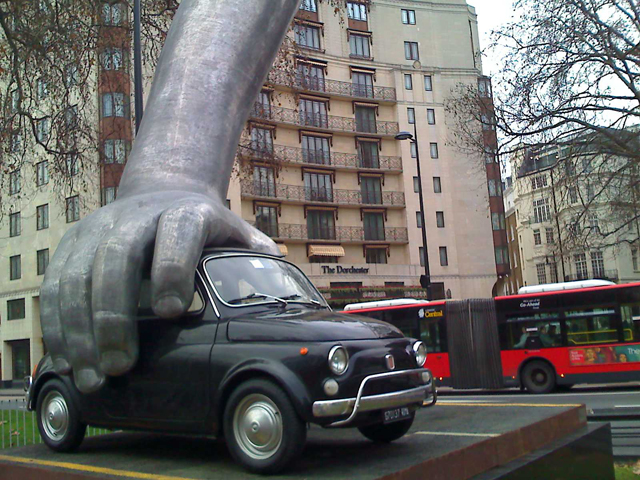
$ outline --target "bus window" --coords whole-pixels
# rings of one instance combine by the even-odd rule
[[[618,330],[614,315],[615,311],[612,309],[594,309],[590,310],[567,311],[565,314],[568,345],[585,345],[603,343],[616,343],[619,341],[618,334]]]
[[[421,319],[419,324],[420,328],[420,340],[424,342],[428,353],[434,353],[445,352],[447,351],[443,333],[441,327],[441,323],[439,320],[431,319]]]
[[[561,346],[562,342],[560,322],[556,313],[550,312],[544,312],[535,314],[517,315],[508,316],[506,326],[500,326],[499,329],[502,349],[530,349],[547,348]]]
[[[636,304],[637,305],[622,305],[621,308],[622,322],[623,338],[625,342],[640,342],[640,305]]]

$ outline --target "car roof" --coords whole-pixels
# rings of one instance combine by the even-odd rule
[[[262,255],[275,258],[284,258],[284,255],[274,255],[249,249],[242,248],[228,247],[220,247],[218,248],[205,248],[202,253],[202,258],[214,256],[214,257],[223,256],[227,254],[253,254]]]

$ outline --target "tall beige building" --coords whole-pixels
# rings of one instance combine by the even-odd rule
[[[257,100],[243,136],[244,175],[234,177],[228,193],[229,207],[275,239],[288,260],[299,266],[337,307],[344,302],[403,296],[425,296],[418,285],[425,268],[418,189],[420,181],[424,195],[427,256],[435,298],[491,296],[498,276],[509,272],[498,164],[491,152],[496,132],[486,132],[487,153],[483,159],[466,156],[448,145],[451,135],[443,105],[457,83],[477,85],[490,108],[490,81],[481,75],[476,14],[464,0],[347,2],[343,15],[336,15],[327,2],[303,0],[292,35],[299,51],[293,76],[273,70]],[[131,96],[131,79],[125,71],[107,71],[103,63],[99,78],[110,75],[110,82],[97,82],[99,105],[95,115],[103,133],[104,152],[96,156],[91,201],[53,206],[54,199],[32,197],[14,208],[23,213],[18,236],[11,220],[3,221],[0,232],[6,254],[0,258],[0,336],[3,380],[21,378],[44,353],[39,320],[39,289],[45,264],[43,250],[51,254],[67,228],[101,203],[112,202],[131,138],[131,119],[123,99]],[[52,203],[47,232],[39,228],[38,205]],[[38,171],[34,161],[33,172],[21,172],[22,188],[31,188]],[[412,132],[417,131],[418,148],[411,142],[394,139],[400,131]],[[15,278],[15,256],[22,258],[19,278]],[[416,155],[420,154],[421,178],[417,178]],[[117,15],[119,21],[127,22],[125,15]],[[111,51],[122,46],[106,45]]]

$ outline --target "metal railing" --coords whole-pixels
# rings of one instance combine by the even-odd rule
[[[593,271],[591,275],[587,274],[571,274],[565,275],[565,281],[576,281],[593,279],[597,279],[615,281],[619,279],[619,274],[617,269],[613,269],[609,270]]]
[[[396,101],[396,89],[392,87],[377,86],[334,80],[308,75],[298,73],[292,74],[278,70],[272,70],[269,74],[267,81],[272,84],[287,86],[300,90],[310,91],[364,99],[373,99],[389,101]]]
[[[241,193],[242,197],[271,198],[300,202],[310,202],[331,203],[341,205],[366,205],[399,206],[405,206],[405,197],[403,192],[391,192],[387,191],[377,192],[335,189],[328,187],[312,187],[274,183],[270,184],[252,181],[241,181]]]
[[[284,162],[288,163],[308,165],[322,165],[349,168],[364,169],[389,170],[402,171],[402,161],[401,157],[393,156],[362,156],[358,154],[352,154],[323,150],[308,149],[279,145],[268,146],[260,145],[252,146],[239,146],[239,154],[257,159],[278,159]]]
[[[354,118],[329,115],[323,113],[307,112],[281,107],[269,106],[256,102],[249,115],[253,118],[274,121],[298,126],[319,128],[327,130],[360,133],[369,133],[379,135],[394,135],[398,133],[399,127],[397,122],[385,121],[374,121],[366,119],[358,121]]]
[[[342,226],[313,228],[309,229],[307,225],[303,224],[295,224],[279,223],[276,228],[270,228],[270,233],[276,233],[275,239],[286,240],[305,240],[324,241],[351,242],[367,242],[408,243],[408,230],[404,227],[385,227],[384,230],[365,231],[365,227],[351,226]]]

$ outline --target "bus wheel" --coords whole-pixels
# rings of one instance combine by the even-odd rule
[[[551,392],[555,387],[556,382],[554,370],[546,362],[538,361],[533,361],[524,366],[522,373],[522,383],[528,392],[536,394],[542,394]]]

